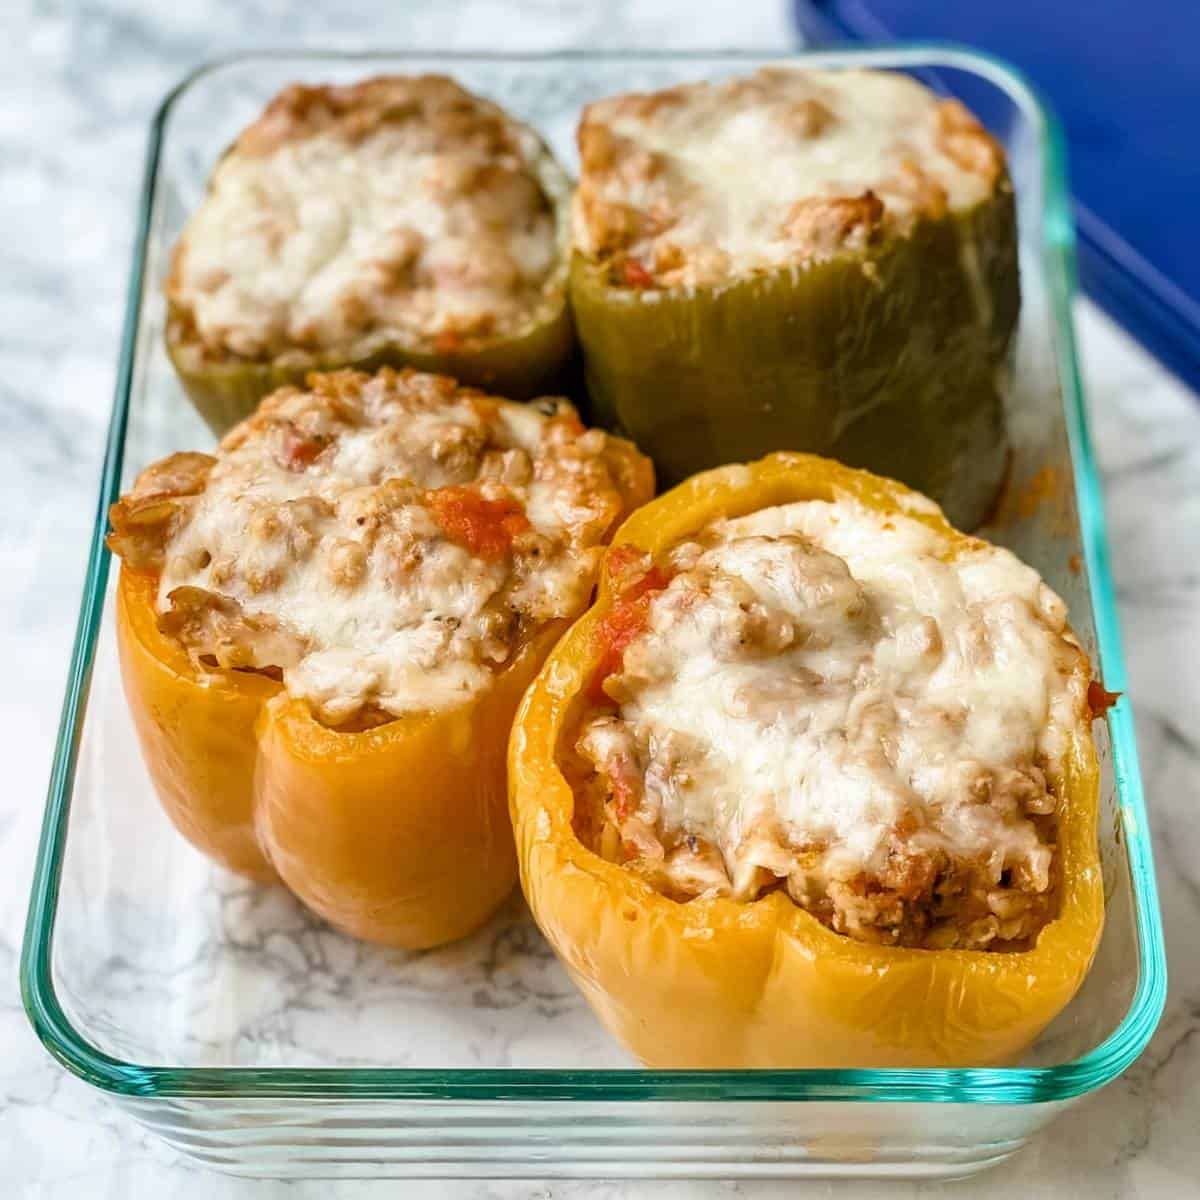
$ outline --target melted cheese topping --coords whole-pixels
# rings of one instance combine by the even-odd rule
[[[460,349],[461,343],[516,333],[562,296],[563,282],[554,198],[546,194],[546,151],[534,133],[446,78],[379,78],[346,88],[287,88],[241,136],[213,173],[208,196],[182,234],[167,287],[168,298],[192,339],[210,356],[277,357],[297,352],[362,351],[389,343],[411,348]]]
[[[864,70],[821,71],[769,68],[743,79],[681,86],[655,93],[611,97],[587,107],[578,132],[583,170],[574,203],[575,244],[591,259],[612,262],[614,281],[635,286],[684,286],[711,283],[746,273],[818,261],[846,251],[863,251],[886,230],[907,230],[918,217],[968,209],[988,197],[1004,173],[1000,148],[958,102],[942,100],[907,75]]]
[[[868,940],[977,947],[1029,938],[1051,913],[1054,792],[1070,737],[1084,720],[1088,673],[1059,598],[1011,553],[979,541],[952,559],[938,534],[913,518],[880,515],[848,500],[795,503],[717,524],[672,555],[673,579],[649,601],[644,631],[627,644],[620,669],[603,685],[618,711],[602,710],[585,725],[578,745],[626,849],[664,890],[681,897],[723,893],[746,901],[781,883],[799,903],[842,932]]]
[[[541,402],[541,408],[496,400],[437,376],[384,370],[372,378],[352,372],[310,376],[309,390],[283,388],[223,440],[218,456],[176,455],[147,470],[112,513],[112,545],[132,569],[159,571],[160,626],[181,641],[198,661],[223,667],[279,670],[290,694],[307,699],[325,722],[370,721],[458,704],[480,691],[536,627],[575,615],[588,601],[601,544],[630,503],[651,491],[648,463],[625,443],[584,427],[566,402]]]

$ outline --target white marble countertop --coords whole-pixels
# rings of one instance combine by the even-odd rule
[[[15,978],[30,872],[78,600],[113,378],[146,124],[162,93],[195,63],[232,50],[277,45],[545,48],[572,46],[772,46],[790,41],[782,0],[744,0],[722,7],[670,0],[599,4],[585,0],[444,0],[436,4],[358,0],[297,11],[273,0],[211,0],[185,5],[136,0],[19,1],[6,15],[0,59],[0,273],[5,281],[0,318],[0,477],[4,491],[0,512],[0,729],[8,784],[0,794],[0,1178],[2,1195],[77,1200],[137,1197],[274,1197],[413,1196],[625,1198],[649,1194],[651,1185],[634,1183],[282,1184],[225,1179],[189,1166],[51,1061],[35,1040],[21,1009]],[[1200,824],[1192,818],[1200,785],[1200,567],[1200,405],[1086,303],[1078,315],[1094,434],[1104,472],[1113,557],[1156,849],[1172,976],[1166,1018],[1145,1056],[1116,1083],[1074,1109],[1004,1169],[953,1188],[970,1197],[1179,1197],[1200,1191],[1200,965],[1187,930],[1200,922]],[[657,1198],[790,1195],[795,1185],[653,1184]],[[808,1184],[804,1195],[908,1198],[943,1193],[944,1185]]]

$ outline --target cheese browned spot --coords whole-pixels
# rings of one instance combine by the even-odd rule
[[[585,429],[565,400],[524,405],[498,400],[439,376],[384,370],[373,376],[347,371],[309,377],[307,389],[280,389],[224,438],[216,457],[179,454],[149,468],[113,509],[110,544],[132,569],[157,572],[160,624],[203,665],[280,671],[289,693],[310,701],[319,717],[332,725],[447,707],[475,695],[536,627],[577,614],[587,603],[601,545],[633,498],[649,491],[649,464],[601,431]]]
[[[539,166],[546,153],[537,136],[496,107],[441,76],[375,78],[351,86],[287,87],[241,136],[215,169],[207,197],[184,229],[166,288],[171,307],[201,351],[212,357],[274,358],[296,352],[364,352],[381,343],[439,352],[518,332],[560,301],[563,288],[558,221]]]
[[[940,99],[909,76],[870,70],[808,71],[777,66],[726,82],[682,85],[654,93],[613,96],[587,106],[578,130],[582,169],[573,212],[575,246],[590,259],[611,265],[613,282],[634,287],[708,285],[750,273],[826,260],[842,252],[863,252],[888,232],[906,232],[917,219],[970,209],[1006,183],[1001,149],[958,101]]]
[[[848,499],[795,503],[716,523],[661,563],[639,627],[582,724],[575,745],[581,832],[598,851],[630,865],[675,899],[719,894],[748,902],[777,887],[832,928],[859,940],[931,947],[995,948],[1026,944],[1055,912],[1055,811],[1070,736],[1087,725],[1088,667],[1067,623],[1064,604],[1033,571],[1004,550],[979,541],[952,555],[943,536],[910,516],[878,514]]]

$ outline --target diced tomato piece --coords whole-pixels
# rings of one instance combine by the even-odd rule
[[[479,557],[491,560],[502,558],[510,554],[514,537],[530,528],[530,523],[521,504],[512,498],[489,499],[472,487],[450,486],[427,492],[427,501],[442,532],[450,539]]]
[[[1103,717],[1109,709],[1115,705],[1123,693],[1118,692],[1108,692],[1100,681],[1092,680],[1089,684],[1087,698],[1089,707],[1092,713],[1093,719]]]
[[[331,443],[327,436],[303,434],[290,424],[284,429],[282,443],[282,459],[284,467],[295,472],[300,472],[306,469],[324,450]]]
[[[648,622],[650,601],[654,594],[666,588],[670,581],[670,576],[657,567],[651,567],[641,578],[631,584],[618,598],[597,625],[595,635],[599,659],[588,688],[589,696],[598,703],[608,699],[602,687],[606,679],[621,669],[625,649],[645,629]]]
[[[654,286],[654,278],[651,274],[641,263],[634,259],[626,259],[622,266],[622,273],[625,284],[639,288],[648,288]]]

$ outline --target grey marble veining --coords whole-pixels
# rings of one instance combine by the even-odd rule
[[[146,123],[163,92],[194,64],[226,51],[269,45],[548,48],[574,46],[786,45],[786,4],[755,0],[708,8],[679,0],[594,4],[576,0],[513,4],[480,0],[407,5],[362,1],[301,9],[268,0],[154,4],[146,0],[22,3],[5,12],[0,60],[0,434],[0,588],[5,669],[0,714],[8,786],[0,794],[0,1178],[17,1197],[266,1197],[417,1196],[626,1198],[794,1194],[792,1185],[674,1184],[271,1184],[223,1179],[190,1167],[44,1055],[22,1014],[14,980],[31,862],[76,609],[115,362]],[[1079,319],[1094,435],[1104,472],[1113,558],[1155,841],[1172,973],[1171,995],[1161,1029],[1144,1057],[1112,1086],[1072,1111],[1011,1164],[959,1188],[968,1196],[1183,1197],[1200,1190],[1200,1037],[1200,965],[1192,949],[1200,910],[1200,826],[1191,817],[1200,777],[1200,687],[1193,666],[1200,658],[1200,405],[1095,311],[1082,304]],[[313,929],[288,944],[302,946],[300,959],[277,964],[282,985],[334,990],[357,962],[339,960],[346,943]],[[518,954],[525,976],[480,981],[480,1010],[516,988],[546,988],[536,999],[554,1009],[571,1003],[530,953]],[[921,1185],[816,1184],[805,1195],[917,1197],[936,1193]],[[240,906],[264,902],[234,885],[220,900],[236,933]],[[280,1009],[264,1004],[260,1020],[269,1024]]]

